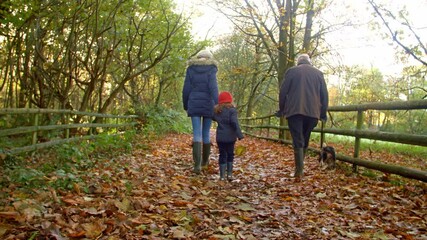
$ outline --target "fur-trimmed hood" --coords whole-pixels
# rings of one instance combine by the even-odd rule
[[[200,58],[195,57],[187,61],[187,65],[190,66],[204,66],[213,65],[218,68],[218,62],[215,60],[214,59]]]

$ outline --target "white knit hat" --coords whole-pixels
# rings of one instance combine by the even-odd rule
[[[197,58],[202,58],[211,59],[213,58],[213,54],[208,50],[201,50],[199,53],[198,51]]]

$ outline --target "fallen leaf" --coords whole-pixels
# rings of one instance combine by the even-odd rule
[[[4,224],[0,224],[0,237],[2,237],[8,230],[13,229],[13,226],[11,225]]]
[[[242,203],[234,207],[237,208],[235,209],[246,211],[253,211],[257,210],[250,205],[246,203]]]
[[[125,198],[121,201],[117,200],[114,201],[115,206],[120,210],[124,212],[126,212],[130,209],[131,203],[127,198]]]
[[[185,239],[187,238],[185,234],[184,230],[183,230],[180,228],[175,228],[172,230],[173,234],[172,235],[173,239]]]
[[[321,199],[321,198],[325,198],[327,196],[326,193],[317,193],[316,196],[316,198]]]
[[[237,146],[236,145],[235,151],[235,155],[238,156],[242,156],[246,151],[246,147],[241,145]]]
[[[101,220],[100,220],[88,223],[81,224],[85,232],[85,236],[92,239],[97,237],[108,227],[102,223]]]
[[[15,219],[19,217],[20,215],[20,213],[18,212],[0,212],[0,217],[2,218],[11,219]]]

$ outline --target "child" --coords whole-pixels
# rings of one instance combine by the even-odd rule
[[[225,180],[225,173],[227,170],[227,178],[230,182],[232,179],[232,174],[234,155],[234,151],[235,143],[237,139],[241,140],[243,137],[238,121],[236,108],[232,105],[232,95],[228,92],[220,92],[218,99],[218,105],[215,106],[214,111],[214,115],[213,120],[217,122],[216,140],[219,150],[219,162],[220,180]]]

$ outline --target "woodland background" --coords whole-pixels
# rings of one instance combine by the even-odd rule
[[[395,59],[405,66],[399,76],[384,75],[375,65],[368,69],[361,66],[334,65],[324,57],[338,50],[324,40],[326,36],[352,24],[353,13],[340,13],[339,22],[329,22],[324,19],[337,2],[332,0],[234,1],[206,1],[208,5],[225,15],[233,24],[234,32],[217,39],[198,39],[191,35],[191,18],[194,14],[191,9],[180,10],[172,0],[116,1],[81,0],[77,1],[1,1],[0,56],[0,106],[4,108],[54,108],[117,114],[137,113],[142,116],[157,114],[189,124],[182,109],[181,93],[187,60],[203,48],[210,48],[220,63],[218,81],[220,90],[227,90],[232,93],[241,116],[260,116],[273,113],[277,110],[278,89],[284,72],[295,64],[294,59],[299,53],[306,52],[312,56],[314,65],[324,71],[330,94],[330,105],[345,105],[372,102],[423,99],[427,97],[426,78],[427,67],[426,60],[425,28],[418,28],[410,19],[410,13],[403,9],[395,13],[380,1],[368,0],[372,15],[368,22],[373,30],[395,45]],[[426,112],[421,110],[403,113],[371,111],[365,121],[367,128],[386,131],[397,131],[426,134],[427,129]],[[351,127],[355,116],[342,114],[329,123],[336,126]],[[27,119],[10,120],[1,124],[23,125]],[[77,123],[82,120],[77,117],[73,121]]]
[[[394,46],[396,59],[404,68],[400,75],[387,75],[375,67],[336,65],[328,60],[340,50],[325,40],[328,34],[340,32],[345,26],[355,25],[356,12],[342,12],[336,23],[325,20],[334,12],[334,4],[351,4],[355,1],[303,0],[213,0],[204,2],[226,16],[233,24],[233,33],[213,39],[200,40],[192,34],[193,9],[181,9],[171,0],[12,0],[2,0],[0,6],[0,108],[50,108],[114,114],[138,114],[143,123],[141,128],[115,135],[99,134],[97,140],[63,144],[24,155],[10,156],[0,152],[0,239],[329,239],[425,239],[427,235],[427,189],[425,183],[366,169],[360,174],[355,174],[349,165],[339,162],[336,171],[323,171],[318,167],[317,155],[309,154],[306,161],[304,182],[293,182],[293,147],[248,137],[236,144],[247,149],[236,156],[234,182],[218,182],[217,149],[214,145],[209,168],[201,175],[192,175],[191,140],[190,122],[182,108],[181,94],[187,60],[204,48],[212,50],[219,63],[218,81],[219,89],[231,91],[241,117],[255,117],[273,113],[277,110],[279,86],[284,72],[295,64],[294,59],[299,53],[306,52],[312,56],[314,65],[324,71],[330,95],[330,105],[347,105],[359,103],[427,99],[425,28],[413,23],[407,10],[391,11],[387,1],[367,0],[371,17],[365,21]],[[366,115],[363,128],[385,131],[427,134],[426,110],[407,111],[371,111]],[[361,158],[426,169],[425,147],[369,144],[361,153]],[[33,125],[32,117],[1,114],[0,130]],[[337,114],[327,124],[353,130],[356,114]],[[353,150],[350,139],[339,138],[334,146],[339,153],[351,155]],[[0,137],[0,151],[11,147],[24,136]],[[57,125],[62,119],[45,113],[39,125]],[[73,123],[81,123],[88,120],[73,114]],[[57,136],[37,136],[41,142]]]

